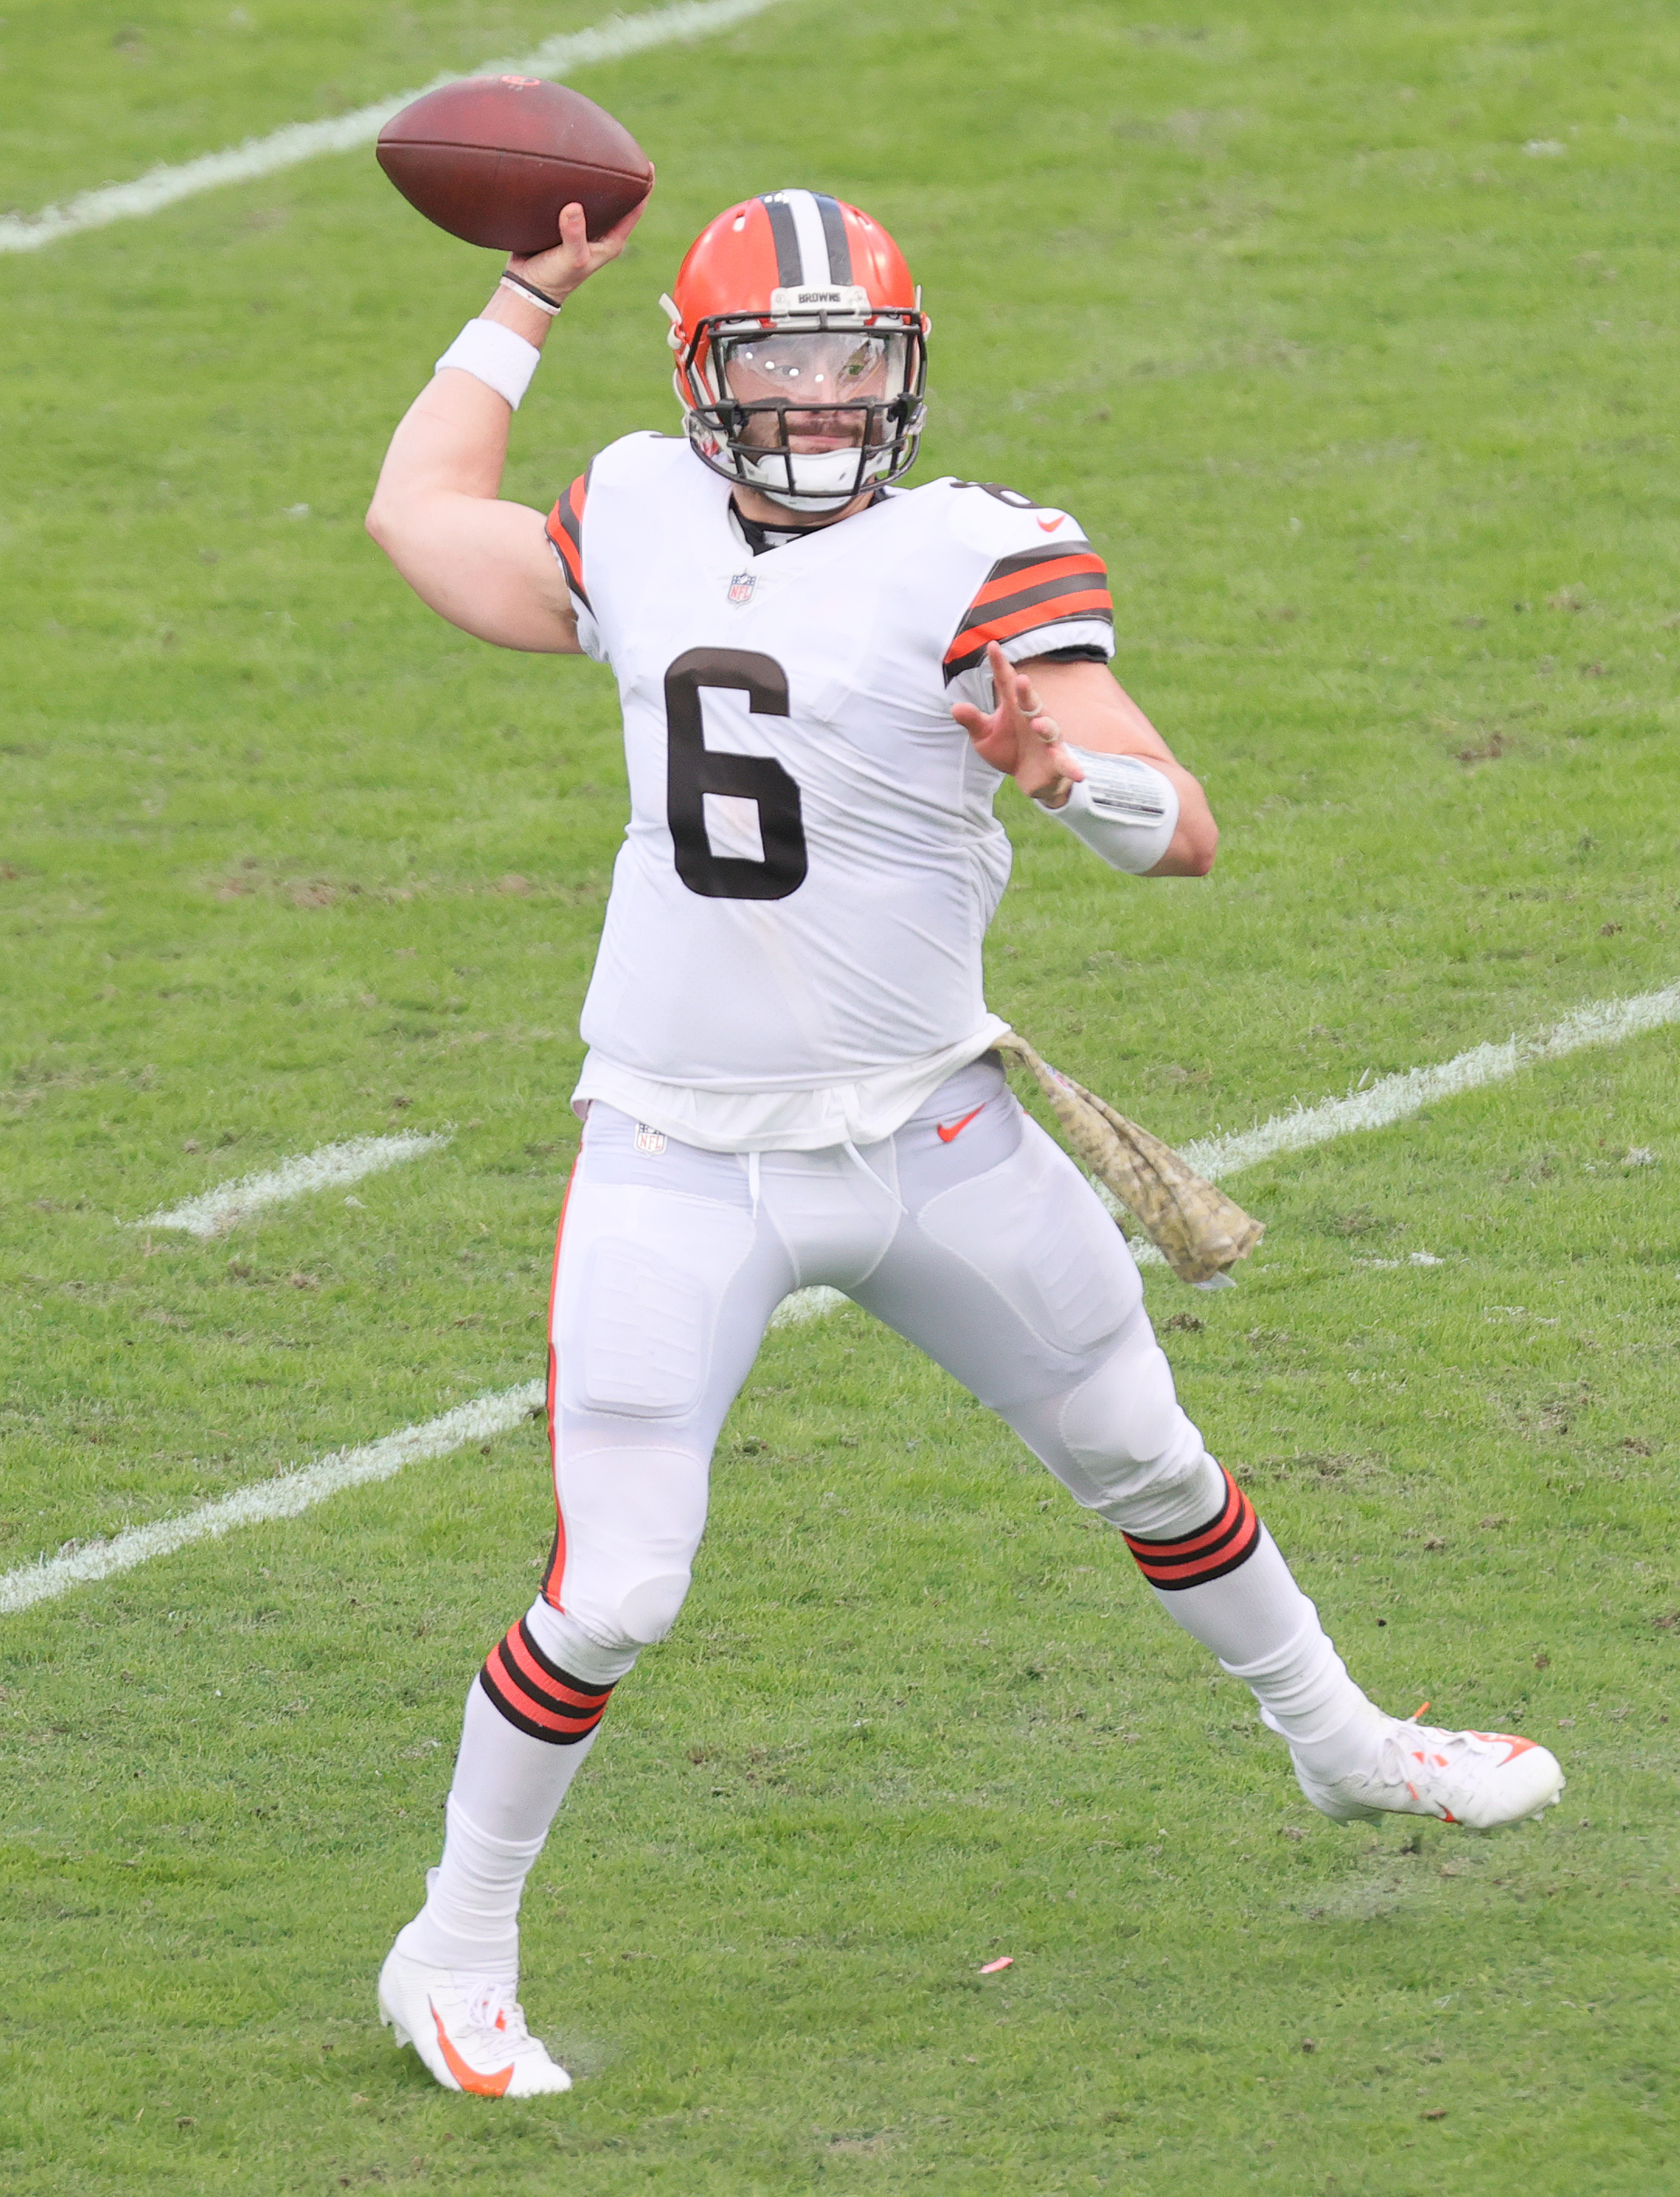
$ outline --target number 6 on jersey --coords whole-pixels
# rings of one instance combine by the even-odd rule
[[[670,664],[664,679],[668,738],[667,811],[678,876],[690,891],[706,897],[741,900],[780,900],[797,891],[807,875],[808,861],[798,784],[776,759],[710,749],[705,744],[701,690],[708,687],[745,692],[751,713],[785,717],[790,715],[788,678],[779,664],[764,653],[698,646],[684,653]],[[756,803],[762,860],[715,853],[705,814],[708,796]]]

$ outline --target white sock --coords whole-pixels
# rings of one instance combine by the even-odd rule
[[[467,1700],[461,1743],[446,1812],[447,1836],[440,1865],[428,1874],[426,1904],[397,1936],[399,1950],[424,1962],[503,1981],[517,1977],[518,1957],[518,1916],[524,1882],[570,1784],[594,1745],[597,1730],[574,1744],[559,1745],[531,1737],[506,1719],[475,1678]]]
[[[1201,1585],[1156,1594],[1173,1620],[1214,1652],[1228,1674],[1248,1684],[1258,1701],[1263,1722],[1283,1736],[1313,1774],[1335,1777],[1355,1766],[1370,1750],[1360,1741],[1372,1705],[1353,1680],[1320,1623],[1315,1606],[1301,1589],[1263,1525],[1254,1553],[1235,1570]]]

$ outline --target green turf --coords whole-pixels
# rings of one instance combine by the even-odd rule
[[[254,1],[230,7],[224,0],[11,0],[0,26],[0,84],[5,86],[8,128],[4,212],[34,212],[42,203],[262,136],[287,124],[334,115],[484,62],[522,57],[546,38],[596,22],[615,11],[580,0],[403,0],[403,4],[337,4],[335,0]]]
[[[702,1573],[677,1634],[624,1689],[530,1899],[526,2000],[586,2079],[571,2098],[508,2108],[443,2096],[371,2024],[371,1975],[429,1860],[466,1678],[530,1591],[548,1527],[537,1428],[0,1622],[6,2014],[0,2038],[0,2185],[22,2197],[413,2188],[738,2197],[810,2192],[1666,2192],[1673,2179],[1674,1377],[1680,1273],[1675,1040],[1660,1034],[1541,1068],[1387,1132],[1268,1163],[1232,1183],[1270,1232],[1239,1291],[1208,1299],[1150,1278],[1190,1406],[1265,1510],[1362,1679],[1392,1707],[1529,1729],[1566,1756],[1565,1807],[1508,1838],[1334,1829],[1306,1810],[1249,1703],[1159,1618],[1123,1557],[959,1392],[858,1313],[773,1336],[726,1437]],[[1008,480],[1078,511],[1113,566],[1127,681],[1209,785],[1226,840],[1206,884],[1132,886],[1005,799],[1020,859],[991,947],[991,996],[1051,1055],[1173,1137],[1224,1129],[1677,974],[1671,457],[1677,85],[1666,10],[1217,6],[1162,24],[1139,1],[788,5],[732,34],[583,78],[652,152],[662,187],[627,262],[573,304],[517,428],[511,492],[546,502],[603,440],[672,415],[656,297],[698,224],[733,193],[813,179],[864,201],[900,232],[936,314],[934,422],[924,470]],[[0,1566],[162,1514],[536,1373],[580,1001],[623,805],[611,685],[600,670],[485,652],[427,617],[359,532],[383,438],[493,264],[428,231],[357,154],[0,264],[3,1035]],[[219,8],[10,9],[0,37],[17,207],[390,90],[590,19],[594,8],[252,4],[246,26]],[[448,1151],[202,1242],[120,1223],[327,1139],[397,1127],[453,1130]]]

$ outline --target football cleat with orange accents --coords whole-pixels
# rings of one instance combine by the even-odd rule
[[[1538,1743],[1515,1736],[1442,1730],[1378,1713],[1368,1765],[1331,1780],[1310,1774],[1296,1757],[1295,1773],[1305,1797],[1324,1814],[1343,1822],[1371,1820],[1387,1812],[1421,1815],[1484,1831],[1538,1817],[1560,1800],[1566,1782],[1556,1758]]]
[[[529,2032],[513,1985],[420,1963],[393,1948],[381,1969],[378,1989],[379,2015],[400,2046],[411,2043],[436,2080],[447,2090],[487,2096],[525,2097],[570,2090],[571,2076]]]

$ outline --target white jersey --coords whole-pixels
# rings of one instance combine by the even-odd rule
[[[590,1053],[579,1088],[685,1140],[715,1149],[807,1149],[889,1135],[932,1088],[1003,1030],[983,1000],[982,942],[1010,872],[1010,843],[991,811],[1000,775],[979,758],[949,710],[958,693],[991,706],[984,648],[994,638],[1017,660],[1063,647],[1112,654],[1112,613],[1104,568],[1071,517],[994,487],[940,479],[754,557],[731,510],[731,488],[678,439],[643,432],[611,444],[555,507],[547,531],[571,588],[583,648],[615,671],[623,705],[631,810],[581,1024]]]

